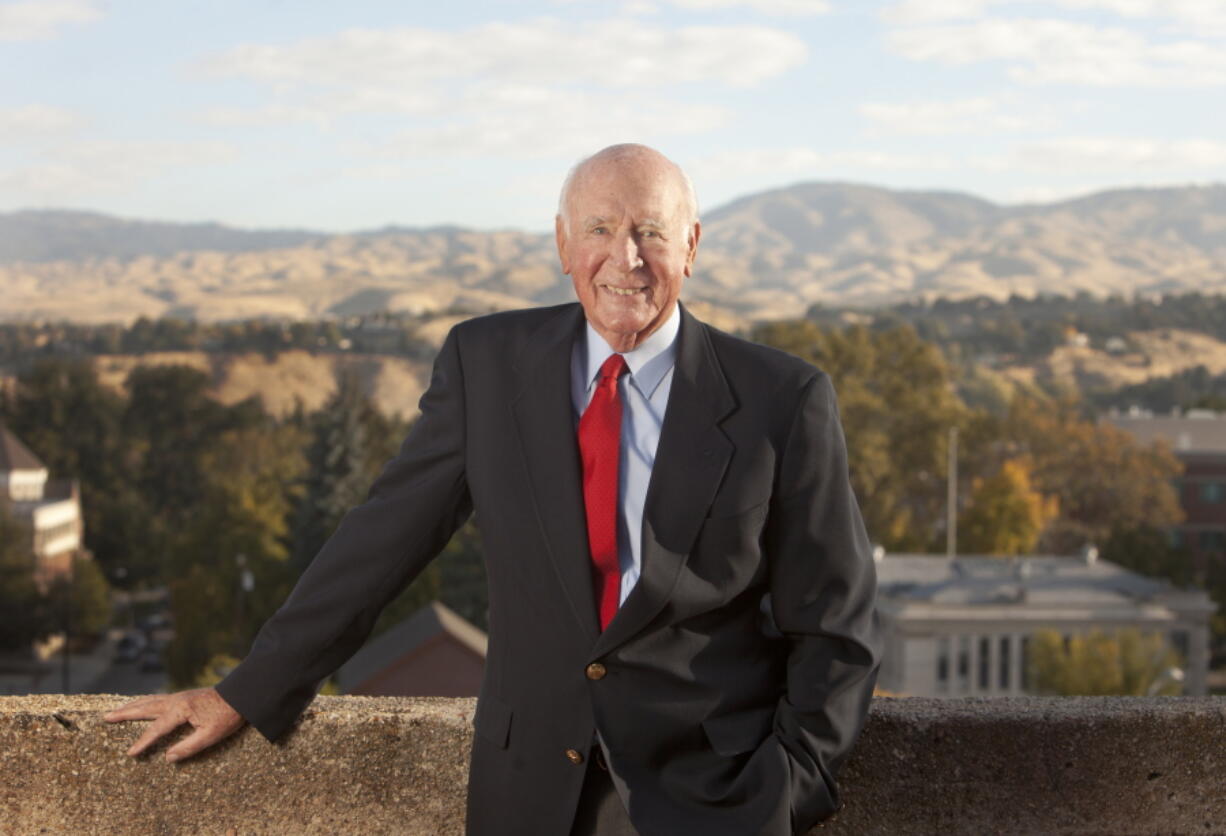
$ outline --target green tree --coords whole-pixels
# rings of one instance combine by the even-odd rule
[[[1025,554],[1033,551],[1044,528],[1058,513],[1058,503],[1054,497],[1045,497],[1032,487],[1030,460],[1023,458],[1005,459],[996,475],[974,480],[966,509],[961,512],[958,530],[960,552],[1001,555]]]
[[[351,371],[338,375],[336,391],[324,406],[309,419],[311,439],[307,455],[307,471],[304,491],[296,511],[293,528],[293,564],[298,571],[305,569],[348,511],[363,502],[381,467],[394,452],[403,429],[382,415],[364,390],[361,380]]]
[[[59,578],[52,584],[49,597],[52,608],[57,613],[63,613],[67,607],[70,611],[70,633],[75,638],[95,638],[110,625],[112,618],[111,589],[101,569],[94,560],[87,557],[78,556],[73,559],[71,579]]]
[[[45,598],[34,581],[34,558],[29,548],[30,536],[28,525],[13,515],[5,502],[0,501],[0,650],[15,651],[28,651],[34,641],[44,638],[56,629]]]
[[[1167,674],[1182,664],[1176,652],[1168,646],[1161,634],[1141,634],[1138,630],[1130,628],[1111,634],[1098,631],[1066,638],[1054,630],[1037,631],[1030,639],[1029,679],[1039,693],[1064,696],[1085,695],[1124,695],[1177,694],[1180,690],[1179,684]]]
[[[51,357],[40,359],[18,377],[13,396],[6,400],[0,418],[44,463],[54,477],[79,480],[86,545],[104,569],[114,577],[116,568],[135,569],[131,554],[132,543],[143,540],[144,522],[150,516],[130,485],[134,454],[124,435],[121,424],[124,408],[123,397],[101,385],[90,361],[78,358]]]
[[[177,634],[167,654],[168,668],[175,685],[189,685],[207,662],[219,653],[244,654],[257,629],[287,596],[293,576],[289,566],[288,523],[305,466],[302,450],[304,437],[300,429],[267,421],[263,426],[233,430],[221,436],[214,449],[201,456],[203,497],[177,538],[167,569],[173,574],[170,586]]]

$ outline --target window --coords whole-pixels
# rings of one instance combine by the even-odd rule
[[[978,679],[978,689],[984,692],[990,688],[990,656],[991,642],[990,637],[986,637],[979,638]]]
[[[1020,652],[1021,660],[1021,689],[1028,692],[1030,685],[1029,660],[1029,650],[1030,640],[1029,636],[1024,636],[1021,641],[1021,648]]]
[[[937,661],[936,678],[938,691],[947,692],[949,687],[950,638],[946,637],[940,637],[937,642]]]
[[[1200,551],[1222,551],[1226,546],[1226,532],[1219,530],[1203,530],[1199,533],[1198,544]]]
[[[1226,496],[1226,492],[1222,483],[1218,482],[1205,482],[1200,485],[1200,501],[1207,504],[1214,504],[1221,503]]]
[[[1010,687],[1010,636],[1004,635],[999,638],[999,688],[1007,691]]]
[[[1178,528],[1172,528],[1167,530],[1167,537],[1168,545],[1175,550],[1184,546],[1184,534],[1182,530]]]
[[[1175,630],[1170,635],[1170,642],[1172,647],[1179,655],[1182,660],[1187,660],[1189,657],[1189,633],[1185,630]]]
[[[970,646],[970,636],[963,635],[958,637],[957,680],[957,689],[959,693],[967,693],[970,688],[970,664],[969,660]]]

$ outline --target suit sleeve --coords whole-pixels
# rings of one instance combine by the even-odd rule
[[[465,409],[463,376],[457,334],[453,328],[436,359],[430,384],[420,402],[420,415],[399,450],[372,485],[365,502],[349,511],[298,581],[287,600],[261,628],[247,657],[216,687],[221,696],[270,741],[283,735],[313,698],[323,680],[345,662],[364,642],[383,607],[414,579],[439,552],[472,510],[465,474]]]
[[[801,834],[839,808],[836,777],[859,734],[866,717],[880,659],[876,606],[876,574],[870,544],[848,477],[847,453],[833,388],[827,375],[820,373],[804,387],[780,463],[778,488],[767,525],[766,544],[771,561],[771,605],[776,626],[789,642],[786,689],[776,711],[775,734],[787,752],[791,768],[791,796],[794,831]]]

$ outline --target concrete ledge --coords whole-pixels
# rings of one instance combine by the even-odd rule
[[[134,762],[122,754],[144,724],[107,725],[99,715],[128,698],[107,696],[0,697],[0,834],[176,834],[387,833],[437,836],[462,833],[472,700],[319,697],[286,743],[272,747],[250,728],[203,756],[172,766],[153,755]],[[814,834],[1099,834],[1226,833],[1226,698],[927,699],[878,699],[842,782],[846,806],[836,820]]]

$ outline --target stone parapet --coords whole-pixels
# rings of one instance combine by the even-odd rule
[[[40,696],[0,698],[0,834],[417,834],[433,836],[462,833],[473,699],[319,697],[284,743],[271,745],[249,728],[202,756],[170,766],[155,755],[132,761],[123,754],[144,724],[106,724],[100,713],[127,700],[124,696]],[[1226,833],[1226,698],[1055,698],[876,699],[861,741],[843,772],[844,811],[814,834],[1080,834]]]

